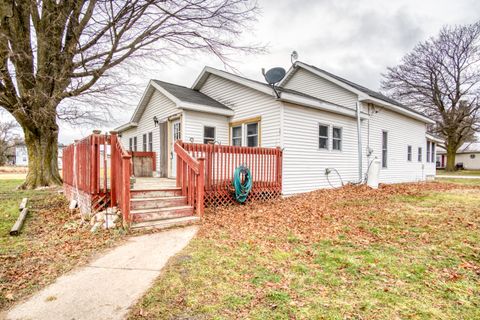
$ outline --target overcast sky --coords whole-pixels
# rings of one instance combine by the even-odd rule
[[[286,68],[290,67],[290,53],[295,49],[299,55],[299,60],[319,67],[375,90],[379,88],[381,73],[385,71],[387,66],[395,65],[416,43],[436,34],[444,24],[465,24],[480,20],[480,0],[398,0],[394,1],[374,0],[269,0],[259,0],[261,15],[254,31],[243,36],[243,42],[260,42],[267,45],[268,53],[261,55],[239,57],[231,64],[244,76],[262,81],[261,68],[280,66]],[[190,86],[205,65],[223,69],[223,64],[215,58],[207,55],[197,55],[168,65],[146,65],[132,78],[137,87],[136,94],[130,97],[128,106],[112,122],[110,129],[129,120],[149,79],[154,78],[186,86]],[[92,128],[71,127],[61,124],[60,143],[70,143],[74,139],[87,135]]]

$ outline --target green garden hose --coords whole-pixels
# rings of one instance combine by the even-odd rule
[[[234,175],[232,183],[235,190],[235,198],[238,202],[243,203],[247,200],[247,197],[252,187],[252,180],[251,173],[248,167],[242,165],[236,168],[234,172]],[[242,181],[242,175],[243,177],[243,184]]]

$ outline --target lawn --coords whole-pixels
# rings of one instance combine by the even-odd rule
[[[445,175],[465,176],[480,176],[480,170],[460,170],[452,172],[448,172],[444,170],[438,170],[437,169],[436,174],[440,176]]]
[[[199,234],[182,253],[172,259],[163,274],[132,311],[129,319],[475,319],[480,318],[480,185],[465,185],[458,183],[433,183],[385,186],[379,190],[350,186],[337,190],[323,190],[270,203],[218,209],[216,213],[208,212]]]
[[[70,270],[74,267],[85,262],[96,252],[112,245],[125,236],[122,230],[102,231],[95,234],[90,233],[88,225],[81,226],[79,217],[69,211],[66,199],[55,190],[39,190],[31,191],[17,190],[16,187],[21,184],[22,180],[16,180],[0,179],[0,310],[4,309],[48,284],[61,274]],[[18,205],[23,197],[29,197],[29,214],[20,235],[16,237],[9,236],[9,231],[19,214]]]

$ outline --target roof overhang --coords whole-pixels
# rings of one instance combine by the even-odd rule
[[[356,118],[357,114],[356,110],[325,102],[319,100],[298,95],[291,93],[285,92],[281,92],[280,96],[277,100],[318,109],[324,111],[338,114],[354,118]],[[362,119],[368,119],[369,117],[367,113],[361,112],[360,117]]]
[[[420,121],[429,124],[433,124],[436,122],[427,117],[417,113],[401,107],[373,97],[363,94],[365,95],[363,95],[359,97],[359,101],[368,103],[372,103],[376,105],[381,106],[385,108],[395,112]]]
[[[234,115],[234,111],[230,109],[222,109],[204,105],[191,103],[182,102],[178,105],[178,108],[186,110],[201,112],[209,113],[214,114],[226,116],[232,116]]]
[[[120,133],[132,128],[136,128],[138,125],[137,123],[133,122],[129,122],[127,123],[122,125],[114,129],[116,131],[119,133]]]
[[[444,143],[444,140],[431,134],[427,133],[426,134],[426,138],[429,140],[440,144]]]

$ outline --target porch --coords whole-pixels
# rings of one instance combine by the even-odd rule
[[[256,148],[186,143],[178,140],[173,145],[176,168],[176,179],[155,177],[155,160],[156,156],[154,152],[127,152],[114,132],[102,135],[97,130],[93,134],[64,148],[63,167],[64,189],[68,198],[77,200],[80,208],[83,212],[93,212],[103,210],[108,207],[117,207],[121,212],[125,224],[135,227],[150,227],[196,221],[202,217],[205,206],[236,204],[232,184],[234,169],[241,165],[247,166],[251,172],[252,188],[247,198],[247,202],[273,199],[281,195],[282,185],[282,151],[278,148]]]

